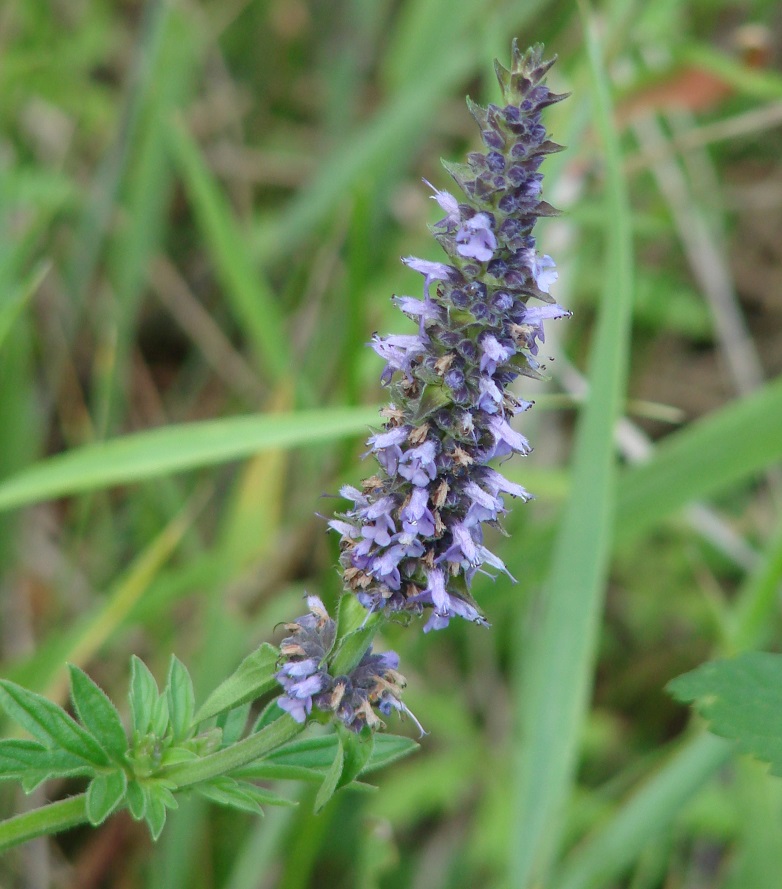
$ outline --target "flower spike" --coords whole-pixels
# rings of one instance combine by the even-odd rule
[[[498,526],[507,508],[504,495],[528,501],[531,495],[487,465],[495,458],[531,452],[527,440],[510,423],[514,415],[531,407],[508,390],[519,376],[541,377],[537,354],[544,337],[544,320],[570,315],[549,293],[558,278],[553,258],[538,252],[532,230],[538,218],[558,213],[542,199],[540,165],[547,155],[562,148],[547,137],[540,111],[566,97],[552,93],[543,80],[554,60],[545,61],[539,45],[522,52],[514,40],[510,69],[495,63],[504,104],[482,107],[468,99],[468,107],[479,126],[485,151],[469,153],[466,164],[443,164],[465,196],[461,199],[426,182],[446,216],[431,228],[447,259],[442,263],[407,256],[402,262],[423,276],[423,300],[395,296],[396,305],[418,325],[418,333],[373,338],[372,348],[386,363],[380,380],[391,389],[393,401],[384,412],[385,426],[367,442],[380,468],[362,487],[341,490],[352,506],[329,524],[341,537],[341,561],[344,583],[369,611],[420,613],[432,609],[424,631],[445,627],[454,616],[487,625],[469,590],[474,573],[490,568],[508,574],[503,562],[484,545],[484,525]]]

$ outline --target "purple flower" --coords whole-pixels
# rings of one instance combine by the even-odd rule
[[[541,117],[543,109],[562,98],[548,91],[544,78],[552,62],[544,62],[540,46],[521,53],[514,42],[511,69],[496,65],[503,101],[485,108],[469,102],[486,150],[469,154],[467,165],[444,165],[464,195],[462,199],[428,184],[445,217],[431,229],[446,255],[443,263],[407,256],[402,262],[424,277],[423,301],[407,296],[393,298],[405,316],[418,324],[418,333],[374,338],[372,346],[386,363],[380,380],[391,387],[394,403],[383,412],[385,427],[368,440],[379,467],[360,493],[354,489],[343,492],[353,505],[329,525],[341,535],[341,562],[345,583],[369,611],[420,613],[431,608],[425,631],[443,627],[455,616],[479,623],[486,623],[469,592],[474,574],[493,570],[509,574],[503,562],[483,544],[483,525],[499,526],[507,510],[506,495],[526,501],[532,495],[487,465],[492,459],[530,452],[529,442],[508,420],[531,406],[508,388],[520,375],[541,376],[537,352],[544,339],[544,321],[570,314],[548,295],[557,278],[553,258],[538,252],[533,230],[538,217],[554,211],[541,200],[541,162],[560,147],[548,139]]]
[[[311,596],[306,599],[311,612],[286,627],[292,633],[280,644],[280,657],[286,661],[275,676],[285,692],[277,698],[277,705],[300,723],[304,723],[314,707],[322,712],[331,713],[353,731],[359,732],[367,725],[374,729],[383,725],[375,709],[388,716],[392,710],[411,717],[423,734],[421,725],[400,699],[405,685],[404,677],[398,672],[399,658],[393,651],[375,655],[370,647],[350,674],[333,676],[328,659],[335,641],[336,626],[318,597]]]
[[[434,195],[431,196],[447,214],[446,220],[443,221],[447,224],[454,225],[460,221],[459,205],[457,200],[453,195],[446,191],[440,191],[427,180],[422,180],[434,191]]]
[[[458,244],[457,251],[462,257],[472,257],[482,262],[489,262],[497,248],[497,240],[491,229],[491,223],[487,214],[479,213],[462,224],[455,237],[456,243]]]
[[[437,471],[435,461],[435,446],[433,441],[426,441],[419,446],[408,449],[400,458],[398,470],[399,474],[417,486],[426,486],[435,476]]]

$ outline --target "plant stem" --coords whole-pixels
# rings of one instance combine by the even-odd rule
[[[181,763],[164,770],[160,776],[172,781],[180,788],[226,774],[235,769],[250,763],[278,747],[298,734],[304,727],[286,713],[262,730],[226,748],[191,762]]]
[[[44,835],[56,833],[87,821],[86,808],[86,794],[80,794],[44,806],[29,812],[21,814],[0,822],[0,854],[15,846]]]

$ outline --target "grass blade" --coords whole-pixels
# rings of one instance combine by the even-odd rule
[[[0,483],[0,511],[18,507],[61,496],[158,477],[168,474],[239,459],[269,448],[291,447],[332,440],[357,433],[377,420],[377,407],[314,410],[288,414],[252,415],[164,427],[93,444],[44,460]]]
[[[613,129],[611,106],[598,44],[587,14],[584,18],[594,84],[595,116],[605,150],[607,177],[608,258],[604,274],[607,288],[601,302],[590,370],[590,398],[580,418],[576,442],[571,496],[556,543],[540,621],[530,637],[517,688],[521,746],[518,751],[515,781],[515,811],[509,856],[511,886],[520,887],[546,882],[546,874],[557,849],[589,693],[603,594],[611,550],[615,503],[616,471],[613,435],[624,397],[632,301],[632,245],[630,237],[630,212],[621,173],[621,152]]]

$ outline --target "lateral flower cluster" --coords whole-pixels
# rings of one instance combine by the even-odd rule
[[[307,598],[309,613],[286,626],[291,635],[283,640],[280,647],[281,658],[286,662],[275,676],[286,692],[277,699],[277,704],[300,723],[304,723],[314,707],[324,713],[331,714],[355,732],[359,732],[367,725],[374,730],[384,726],[375,709],[387,717],[393,711],[409,715],[424,734],[422,727],[400,699],[406,681],[398,671],[399,658],[395,652],[373,653],[371,646],[356,667],[347,675],[332,676],[329,670],[329,656],[336,640],[336,625],[317,596],[311,596]]]
[[[505,105],[480,106],[467,100],[486,150],[469,154],[467,164],[443,164],[464,193],[463,200],[433,187],[433,197],[446,214],[431,230],[449,259],[439,263],[408,256],[403,262],[424,277],[423,299],[407,296],[393,297],[400,310],[419,325],[416,333],[373,338],[372,347],[386,363],[380,380],[391,389],[392,401],[382,412],[384,429],[367,440],[380,468],[358,488],[345,485],[340,493],[354,505],[328,524],[341,535],[341,563],[345,584],[369,611],[431,613],[423,630],[442,629],[455,616],[487,624],[469,590],[475,573],[489,568],[508,573],[503,561],[484,545],[484,525],[500,527],[500,518],[506,511],[505,494],[526,501],[532,495],[488,465],[494,458],[530,453],[529,443],[508,421],[532,405],[517,398],[508,388],[521,375],[540,379],[539,346],[544,340],[544,320],[570,315],[548,293],[557,275],[552,257],[538,254],[532,231],[537,219],[558,212],[541,198],[541,161],[562,148],[547,138],[540,111],[566,97],[552,93],[543,80],[554,60],[543,61],[541,45],[521,53],[514,40],[511,69],[494,62]],[[543,305],[528,305],[533,298]]]

